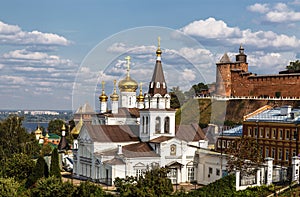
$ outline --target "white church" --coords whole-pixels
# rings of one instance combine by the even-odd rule
[[[130,57],[126,57],[127,61],[127,73],[126,78],[118,82],[119,94],[117,93],[116,80],[114,83],[114,90],[110,98],[111,107],[108,111],[108,97],[105,93],[103,81],[102,86],[102,93],[99,97],[100,103],[100,114],[90,113],[89,119],[84,121],[80,120],[78,124],[78,137],[75,141],[75,147],[79,147],[74,153],[74,166],[73,173],[75,177],[88,179],[109,185],[113,185],[113,182],[116,177],[124,178],[127,176],[140,176],[145,171],[157,167],[166,167],[170,169],[169,176],[173,184],[177,184],[196,181],[196,169],[195,152],[199,147],[206,148],[208,143],[204,134],[198,124],[184,125],[175,125],[175,110],[170,108],[170,96],[167,90],[167,85],[164,76],[161,58],[160,42],[156,54],[156,61],[152,78],[149,84],[149,88],[148,92],[143,94],[141,86],[137,95],[138,83],[130,77]]]

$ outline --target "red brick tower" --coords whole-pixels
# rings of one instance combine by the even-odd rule
[[[225,53],[221,59],[220,62],[216,63],[217,67],[216,76],[216,95],[225,96],[232,96],[232,88],[231,86],[234,81],[232,81],[232,71],[237,71],[248,72],[248,68],[247,57],[244,53],[244,49],[241,44],[239,49],[239,53],[236,57],[236,62],[231,62],[227,54]]]

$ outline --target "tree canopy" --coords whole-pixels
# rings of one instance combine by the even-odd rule
[[[59,179],[61,179],[61,175],[59,163],[59,160],[58,151],[56,147],[52,152],[51,157],[50,172],[50,176],[53,176]]]
[[[296,62],[289,62],[291,63],[287,66],[286,67],[287,70],[292,71],[296,71],[300,70],[300,61],[298,60],[294,61]]]
[[[142,196],[146,197],[155,196],[169,196],[172,194],[173,190],[172,184],[170,179],[168,178],[167,177],[168,169],[164,168],[158,168],[148,171],[146,171],[144,175],[137,178],[138,177],[127,177],[123,179],[124,178],[116,178],[114,183],[117,188],[117,190],[120,194],[120,196],[130,196],[137,197]]]
[[[242,176],[252,174],[256,171],[255,167],[256,167],[263,162],[262,156],[261,153],[260,148],[256,140],[256,139],[250,137],[244,136],[242,137],[234,140],[230,145],[226,152],[229,156],[228,157],[227,168],[228,172],[232,172],[236,170],[239,170]]]

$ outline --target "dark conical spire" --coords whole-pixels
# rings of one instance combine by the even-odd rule
[[[158,48],[156,52],[157,56],[155,67],[153,74],[152,79],[149,85],[149,89],[148,93],[151,95],[160,94],[161,96],[165,96],[163,95],[167,94],[167,88],[165,80],[162,66],[161,61],[161,56],[162,52],[160,48],[160,38],[158,38]]]
[[[66,139],[65,132],[66,128],[65,130],[65,124],[63,124],[62,129],[62,136],[58,145],[58,150],[67,150],[69,149],[69,145]]]

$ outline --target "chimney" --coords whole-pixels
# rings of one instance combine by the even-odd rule
[[[122,145],[118,145],[118,154],[117,152],[118,155],[123,154],[122,151]]]

